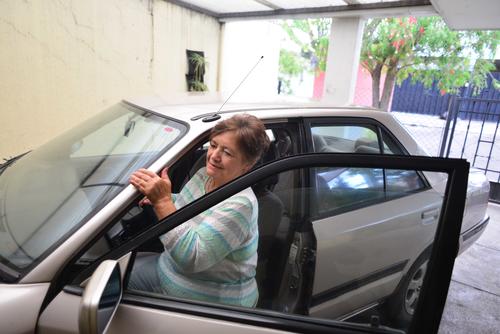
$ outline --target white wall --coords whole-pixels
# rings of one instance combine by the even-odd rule
[[[210,92],[216,92],[219,57],[220,25],[215,19],[184,9],[161,0],[89,0],[69,1],[45,0],[31,1],[5,0],[0,2],[0,159],[15,155],[34,148],[81,121],[124,98],[155,94],[176,101],[189,98],[184,75],[187,71],[186,49],[203,50],[210,64],[205,78]]]

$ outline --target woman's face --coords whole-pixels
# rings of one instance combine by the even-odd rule
[[[220,186],[232,180],[248,171],[252,166],[246,161],[244,156],[236,142],[236,136],[234,131],[228,131],[211,138],[206,161],[206,168],[208,176],[212,177],[215,185]]]

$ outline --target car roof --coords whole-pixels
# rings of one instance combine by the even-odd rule
[[[249,113],[263,120],[281,118],[310,117],[330,117],[334,116],[343,117],[368,117],[378,120],[384,124],[396,122],[390,113],[369,107],[357,106],[333,106],[320,103],[263,103],[227,104],[219,111],[223,103],[177,104],[168,104],[160,99],[152,98],[154,99],[127,100],[127,102],[148,110],[192,124],[214,114],[220,114],[222,119],[224,119],[240,113]]]

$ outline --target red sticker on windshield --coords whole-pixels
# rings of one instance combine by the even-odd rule
[[[170,127],[166,127],[163,129],[167,132],[171,132],[174,130]]]

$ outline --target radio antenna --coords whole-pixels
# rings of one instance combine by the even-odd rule
[[[229,100],[242,84],[253,71],[264,57],[265,56],[261,56],[257,62],[251,69],[243,79],[233,91],[230,95],[224,102],[218,110],[217,113],[219,113],[222,109],[223,107]]]

